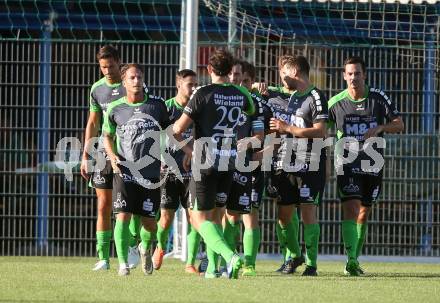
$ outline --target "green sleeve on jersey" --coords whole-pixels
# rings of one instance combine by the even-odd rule
[[[90,102],[89,111],[92,112],[102,112],[101,108],[92,98],[92,96],[90,96]]]
[[[335,96],[332,97],[328,102],[328,109],[329,109],[335,105],[337,103],[347,97],[348,92],[349,91],[345,90]]]
[[[250,116],[254,114],[255,112],[255,106],[252,97],[246,88],[241,86],[233,85],[235,87],[241,91],[244,95],[246,95],[248,101],[248,105],[244,111],[246,115]]]
[[[116,133],[116,125],[112,122],[110,121],[109,117],[111,113],[111,110],[109,109],[104,116],[103,133],[114,136],[113,135]]]
[[[167,108],[171,108],[175,102],[175,97],[168,99],[165,101],[165,104]]]
[[[328,129],[332,128],[335,124],[335,122],[330,120],[328,120],[327,123],[327,129]]]
[[[102,112],[102,109],[100,105],[93,99],[92,94],[96,87],[101,85],[105,80],[105,78],[101,78],[101,79],[93,84],[91,88],[89,99],[89,111],[92,112]]]
[[[105,115],[104,116],[103,133],[105,133],[113,136],[116,132],[116,125],[114,122],[110,120],[110,116],[115,107],[116,107],[124,102],[125,96],[121,98],[116,100],[111,103],[110,104]]]
[[[337,139],[341,139],[343,136],[343,132],[339,130],[337,130],[336,136],[337,134]]]

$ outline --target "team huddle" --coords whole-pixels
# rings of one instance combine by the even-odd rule
[[[212,84],[197,87],[197,73],[188,69],[180,70],[176,76],[177,96],[166,101],[151,94],[144,82],[143,69],[137,64],[120,65],[119,53],[114,47],[107,45],[98,50],[97,59],[104,77],[93,85],[90,94],[90,113],[85,132],[85,145],[80,172],[96,190],[98,205],[96,232],[98,261],[92,270],[108,270],[112,232],[111,215],[115,213],[116,219],[113,234],[119,265],[118,275],[125,276],[140,263],[143,272],[148,276],[162,267],[169,231],[176,211],[181,205],[186,211],[188,224],[186,273],[198,274],[202,271],[205,278],[226,277],[236,279],[242,269],[242,276],[256,276],[256,259],[260,244],[259,209],[264,196],[278,205],[276,230],[283,257],[282,265],[277,271],[290,275],[305,263],[303,276],[316,276],[320,227],[317,216],[318,207],[322,201],[330,166],[328,129],[335,128],[337,140],[334,152],[338,195],[342,204],[342,233],[347,259],[344,271],[347,275],[357,276],[365,274],[358,261],[367,232],[368,216],[380,193],[383,173],[384,133],[403,132],[403,123],[395,104],[384,92],[366,85],[366,69],[364,61],[358,57],[349,57],[343,65],[347,89],[328,100],[322,91],[311,83],[309,77],[310,65],[305,57],[286,55],[279,57],[279,71],[282,87],[271,87],[256,81],[256,69],[251,63],[235,59],[227,50],[217,50],[211,55],[207,68]],[[194,266],[202,238],[206,248],[207,266]],[[241,220],[244,224],[243,245],[243,258],[238,254],[237,247]],[[299,245],[299,221],[298,210],[303,223],[305,254]],[[152,243],[158,241],[153,252]]]

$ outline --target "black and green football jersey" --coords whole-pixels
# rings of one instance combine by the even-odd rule
[[[324,94],[314,86],[310,86],[304,93],[294,92],[290,97],[287,103],[285,103],[285,111],[278,116],[286,116],[286,120],[282,119],[290,125],[302,128],[311,128],[314,124],[322,121],[326,122],[328,118],[327,100]],[[291,134],[283,134],[281,137],[281,144],[276,157],[274,168],[278,170],[287,170],[291,172],[305,172],[309,171],[309,165],[311,160],[318,161],[323,161],[326,153],[320,150],[312,150],[313,144],[313,138],[299,140],[306,140],[307,147],[301,148],[298,147],[298,139],[294,138]],[[304,162],[298,164],[300,167],[296,167],[295,161],[297,157],[303,159]]]
[[[400,115],[395,103],[380,89],[366,87],[365,96],[360,100],[353,100],[349,94],[348,89],[329,99],[329,122],[335,125],[338,139],[345,138],[353,138],[357,140],[362,148],[365,141],[364,136],[368,130],[379,125],[383,125],[396,118]],[[361,171],[361,160],[370,160],[371,158],[361,149],[356,160],[354,162],[346,164],[344,168],[344,172],[353,173],[358,173],[376,174],[379,172],[371,172]],[[383,148],[378,148],[375,144],[372,148],[383,155]],[[336,150],[336,155],[342,155],[342,150]],[[383,133],[378,135],[382,137]]]
[[[235,170],[235,160],[237,153],[237,134],[242,112],[248,115],[253,115],[255,110],[254,103],[251,96],[245,88],[226,83],[227,84],[212,84],[200,87],[196,89],[184,111],[194,122],[194,134],[195,140],[202,138],[206,139],[210,138],[213,147],[208,150],[206,143],[201,151],[202,163],[208,161],[212,168],[218,170],[221,163],[227,163],[227,170]]]
[[[160,142],[160,131],[168,127],[170,123],[167,109],[162,98],[151,95],[145,95],[144,101],[137,103],[128,103],[125,97],[113,102],[108,108],[103,129],[103,133],[116,136],[116,140],[117,154],[121,161],[127,161],[129,165],[133,165],[142,166],[143,168],[139,170],[142,178],[147,179],[159,178],[160,174],[161,159]],[[125,180],[132,178],[133,182],[140,183],[140,180],[135,179],[129,168],[122,165],[121,172]]]
[[[183,167],[183,161],[185,154],[181,149],[177,150],[177,148],[174,144],[172,147],[168,136],[165,141],[165,146],[167,150],[170,154],[175,160],[179,170],[182,175],[185,176],[189,173],[185,171]],[[168,112],[169,117],[172,124],[180,118],[183,112],[184,108],[177,102],[175,97],[172,98],[165,101]],[[190,125],[181,136],[185,140],[191,137],[193,130],[192,125]],[[169,167],[172,171],[177,168],[170,167],[171,163],[165,163],[163,169],[168,169]]]
[[[99,136],[100,134],[99,143],[97,147],[99,151],[105,151],[102,143],[102,136],[101,132],[104,121],[104,117],[110,104],[114,101],[117,100],[126,95],[126,91],[122,83],[109,84],[104,76],[103,78],[93,84],[90,92],[89,101],[89,111],[101,113],[101,118],[100,129]]]
[[[90,112],[98,112],[102,113],[104,117],[110,103],[121,98],[126,95],[126,91],[122,83],[109,84],[104,77],[98,81],[93,84],[91,89],[89,101],[89,108]],[[102,120],[101,127],[103,123]]]

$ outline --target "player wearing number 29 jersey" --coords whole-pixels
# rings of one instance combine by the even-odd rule
[[[242,111],[248,114],[254,113],[254,104],[250,95],[244,88],[227,83],[222,84],[213,84],[198,88],[183,111],[194,121],[194,140],[208,140],[207,144],[195,144],[195,153],[201,156],[201,163],[205,163],[209,168],[201,170],[202,176],[200,185],[205,184],[210,177],[213,177],[219,181],[217,189],[211,186],[205,189],[210,191],[201,192],[197,191],[196,195],[191,195],[193,204],[197,199],[197,208],[203,210],[213,209],[215,206],[215,198],[220,202],[226,202],[229,191],[232,181],[232,173],[235,168],[235,161],[237,154],[237,136],[238,128]],[[201,147],[201,151],[196,149]]]
[[[250,115],[254,110],[254,105],[251,97],[248,92],[244,88],[227,83],[221,84],[212,84],[198,88],[194,93],[184,111],[195,123],[194,130],[195,140],[202,138],[211,138],[211,144],[208,143],[202,151],[202,163],[206,160],[214,170],[225,170],[232,171],[235,167],[235,160],[237,152],[237,133],[242,111]],[[223,168],[222,164],[228,165]]]
[[[357,260],[361,252],[367,230],[367,222],[371,207],[377,200],[381,189],[382,177],[382,168],[375,169],[362,167],[362,162],[371,164],[371,158],[365,152],[369,144],[363,144],[371,138],[382,137],[384,132],[395,133],[402,131],[404,127],[395,104],[384,92],[378,89],[370,88],[365,84],[366,76],[365,64],[360,57],[351,57],[344,62],[344,78],[347,83],[347,89],[329,100],[329,122],[335,124],[338,138],[350,138],[355,139],[359,142],[360,152],[355,160],[343,165],[343,175],[338,170],[337,183],[338,193],[341,200],[343,212],[342,233],[348,259],[344,273],[354,276],[364,273]],[[335,152],[336,157],[343,157],[345,152],[338,143]],[[382,156],[383,152],[375,143],[371,146],[375,151],[376,155]],[[373,162],[379,161],[375,158]]]
[[[221,226],[217,225],[211,211],[215,208],[216,199],[226,200],[232,183],[232,175],[237,149],[236,144],[237,128],[242,111],[251,115],[255,111],[252,99],[248,92],[229,83],[228,75],[232,69],[233,63],[233,55],[225,50],[216,50],[210,58],[207,69],[213,84],[201,87],[193,94],[180,119],[173,124],[173,133],[180,135],[193,123],[194,133],[194,148],[192,166],[192,179],[190,185],[190,206],[194,214],[192,218],[196,227],[210,250],[221,255],[228,263],[227,270],[229,278],[237,278],[239,270],[242,265],[242,260],[226,243],[221,231]]]

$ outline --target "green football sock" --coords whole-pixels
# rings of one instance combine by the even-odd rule
[[[206,271],[209,273],[214,273],[217,269],[218,264],[219,254],[215,253],[208,245],[207,250],[208,266]],[[215,227],[217,231],[221,234],[223,234],[222,226],[218,224],[215,224]],[[222,257],[222,266],[226,266],[226,262]]]
[[[111,229],[106,231],[97,231],[96,233],[96,237],[97,241],[96,248],[99,260],[104,260],[109,261],[110,247],[110,242],[112,233]]]
[[[260,241],[260,231],[259,227],[254,229],[245,229],[243,236],[243,243],[244,251],[245,265],[248,266],[255,266],[256,258],[258,252]]]
[[[253,230],[253,241],[252,260],[252,264],[255,268],[257,255],[259,251],[261,239],[261,232],[259,227],[258,227],[254,229]]]
[[[286,247],[290,250],[292,258],[293,257],[299,257],[301,254],[301,252],[298,241],[298,235],[295,231],[294,225],[292,222],[288,222],[287,226],[281,226],[281,231],[285,239]]]
[[[237,222],[226,220],[225,226],[223,232],[224,237],[226,241],[230,248],[234,251],[236,251],[237,242],[237,238],[239,234],[240,230],[240,226],[238,222]]]
[[[122,221],[117,219],[116,222],[114,230],[114,241],[115,243],[118,260],[120,264],[124,264],[128,263],[128,255],[129,233],[130,235],[129,226],[129,222],[125,221]]]
[[[294,234],[296,237],[296,241],[295,250],[291,252],[290,252],[289,256],[293,258],[301,255],[301,249],[299,245],[299,223],[300,225],[298,214],[296,208],[293,214],[291,221],[292,221]]]
[[[169,225],[169,227],[165,229],[158,223],[157,226],[157,238],[158,242],[157,245],[160,249],[165,250],[166,248],[166,241],[167,243],[170,227]]]
[[[208,265],[206,271],[206,272],[210,273],[214,273],[217,269],[218,255],[215,251],[211,249],[209,245],[208,244],[206,251],[208,261]]]
[[[319,240],[320,232],[320,228],[319,224],[304,224],[304,237],[306,248],[306,264],[309,266],[317,267],[318,244]]]
[[[244,256],[245,266],[251,266],[253,262],[252,254],[253,248],[253,229],[249,229],[245,228],[243,235],[243,248]]]
[[[186,265],[194,265],[195,263],[196,258],[198,250],[200,243],[200,239],[201,239],[200,235],[196,230],[191,224],[188,224],[187,243],[188,253]]]
[[[236,250],[236,245],[238,233],[239,231],[237,233],[237,226],[239,230],[239,225],[232,221],[232,222],[227,219],[226,218],[225,226],[222,232],[225,240],[229,247],[235,252]],[[226,267],[226,260],[223,258],[221,258],[221,264],[220,262],[221,267]]]
[[[203,238],[207,246],[211,249],[217,253],[221,254],[222,257],[229,262],[234,254],[234,253],[229,247],[220,231],[216,227],[211,221],[206,221],[201,224],[199,231],[200,234]]]
[[[143,249],[147,250],[150,249],[152,241],[156,240],[155,239],[156,232],[151,232],[142,227],[140,233],[141,241]]]
[[[281,253],[283,257],[283,261],[285,261],[287,256],[286,248],[285,243],[285,239],[282,233],[282,229],[280,224],[279,221],[276,224],[276,233],[280,248]],[[290,252],[289,250],[289,254],[290,256]]]
[[[140,238],[141,220],[139,215],[132,215],[131,218],[129,226],[130,233],[129,244],[130,247],[136,247]]]
[[[342,223],[342,234],[345,247],[347,256],[348,256],[349,260],[353,259],[356,260],[357,244],[358,239],[357,234],[357,229],[356,222],[353,220],[344,220]]]
[[[356,252],[356,257],[357,259],[360,255],[362,251],[363,245],[364,244],[368,228],[368,227],[367,223],[361,224],[363,223],[357,223],[357,240],[358,238]]]

